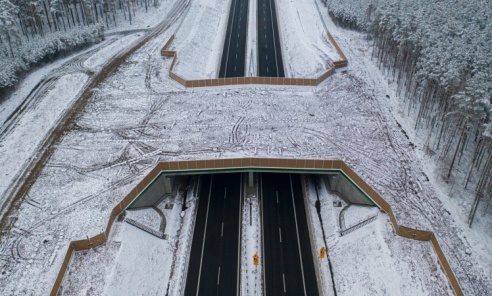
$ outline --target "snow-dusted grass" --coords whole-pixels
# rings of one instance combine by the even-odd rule
[[[66,275],[62,290],[62,295],[78,295],[82,296],[89,295],[101,295],[103,294],[108,275],[111,271],[111,267],[115,264],[115,260],[121,245],[121,242],[113,242],[111,241],[96,248],[84,251],[75,252]],[[118,224],[115,228],[119,226]]]
[[[288,77],[303,78],[309,78],[318,77],[329,69],[332,61],[340,60],[339,56],[332,44],[330,43],[315,4],[313,0],[308,1],[288,0],[277,0],[276,5],[278,16],[278,25],[280,32],[280,37],[285,70]]]
[[[178,59],[173,72],[188,80],[197,79],[215,78],[218,77],[219,66],[221,58],[231,0],[199,0],[191,2],[191,6],[184,20],[175,37],[170,49],[178,51]]]
[[[165,240],[158,238],[127,223],[122,226],[120,235],[113,239],[121,241],[121,247],[116,259],[116,263],[110,273],[108,284],[104,291],[104,295],[156,295],[166,290],[170,273],[173,249],[173,240]]]
[[[69,107],[78,96],[79,92],[88,78],[84,73],[66,75],[51,82],[46,95],[31,106],[34,112],[28,112],[18,121],[14,132],[6,135],[2,135],[0,150],[0,163],[2,163],[2,169],[0,173],[0,204],[4,202],[5,194],[7,189],[18,177],[19,171],[31,157],[36,157],[36,152],[38,147],[45,136],[52,128],[56,123],[61,113]]]

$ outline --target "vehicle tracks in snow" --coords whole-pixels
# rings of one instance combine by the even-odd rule
[[[157,25],[154,29],[150,30],[136,41],[113,57],[102,67],[98,73],[94,73],[84,87],[79,97],[68,110],[66,110],[54,127],[53,131],[43,140],[41,145],[37,150],[38,157],[31,158],[30,162],[25,167],[16,182],[7,189],[7,195],[1,209],[0,228],[4,230],[0,233],[0,249],[3,256],[7,244],[16,249],[20,242],[25,236],[17,234],[12,230],[15,221],[11,219],[25,199],[31,188],[47,164],[48,160],[55,150],[57,145],[65,134],[75,126],[75,122],[93,97],[93,93],[96,88],[119,68],[122,63],[149,41],[157,37],[168,29],[186,9],[189,5],[189,0],[178,0],[163,21]],[[74,209],[81,204],[99,196],[101,192],[80,199],[46,219],[39,221],[26,230],[30,232],[47,222]],[[104,189],[112,190],[133,181],[134,175],[130,174]],[[71,66],[65,66],[64,73],[70,72],[73,68],[80,70],[87,71],[83,64],[83,57],[75,61],[71,61]],[[32,92],[39,92],[43,90],[45,83],[41,82]],[[21,107],[10,120],[26,111],[27,107]],[[134,171],[140,171],[148,167],[137,166],[130,167]],[[138,160],[133,159],[127,162],[130,166]],[[12,236],[17,237],[16,243],[12,243]],[[22,106],[31,106],[27,100]],[[57,80],[49,76],[48,81]],[[31,100],[36,96],[30,95]],[[11,127],[16,125],[11,123]],[[139,148],[148,149],[143,147]]]

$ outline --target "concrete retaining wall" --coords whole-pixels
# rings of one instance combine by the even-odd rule
[[[336,174],[331,174],[324,178],[328,180],[330,189],[336,192],[343,197],[343,199],[351,203],[355,204],[374,205],[374,203],[363,194],[365,193],[360,192],[357,187],[353,186],[351,182],[346,178],[342,175]]]
[[[70,262],[73,251],[89,249],[105,243],[110,233],[111,227],[116,217],[132,204],[136,202],[160,175],[195,174],[226,172],[239,172],[260,171],[302,173],[317,173],[321,174],[332,173],[338,173],[344,176],[367,198],[388,214],[396,234],[411,239],[431,242],[442,266],[456,295],[460,296],[464,295],[457,279],[443,252],[437,239],[432,231],[420,230],[400,225],[392,210],[391,205],[354,172],[349,166],[342,161],[338,160],[306,159],[264,158],[233,158],[231,159],[220,159],[176,161],[161,162],[118,204],[112,209],[105,231],[91,238],[71,242],[51,292],[52,296],[57,295]]]

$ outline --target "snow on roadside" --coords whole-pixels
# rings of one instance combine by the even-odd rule
[[[321,179],[318,187],[323,225],[327,239],[327,249],[331,260],[337,295],[453,295],[445,275],[439,267],[437,258],[429,242],[422,242],[399,237],[394,234],[391,224],[386,214],[380,212],[377,219],[362,227],[341,237],[338,231],[337,223],[341,208],[333,208],[333,201],[339,199],[336,195],[329,193]],[[314,204],[316,200],[314,184],[309,181],[308,199],[311,218],[316,230],[316,240],[322,240],[320,227]],[[365,206],[351,205],[352,210],[344,213],[348,221],[361,220],[360,212],[368,213],[369,208]],[[328,263],[323,261],[322,268],[325,281],[331,278],[328,268]],[[376,208],[372,207],[373,211],[379,212]]]
[[[104,291],[104,295],[157,295],[165,292],[168,288],[171,273],[177,271],[172,269],[173,256],[182,226],[180,218],[182,198],[176,196],[173,208],[163,210],[166,217],[166,224],[165,233],[168,239],[160,239],[132,225],[126,223],[121,227],[121,231],[116,236],[112,237],[112,241],[121,241],[121,247],[115,260],[109,278],[108,283]],[[146,210],[137,210],[133,212],[142,212]],[[140,222],[146,222],[143,220],[136,220]],[[143,219],[143,215],[139,215],[141,219]],[[149,208],[149,211],[156,211]],[[127,211],[127,216],[130,212],[131,211]],[[133,218],[137,218],[134,214]]]
[[[189,258],[191,250],[191,246],[194,232],[194,228],[196,216],[197,204],[198,197],[193,196],[194,188],[191,188],[188,192],[186,204],[187,208],[185,212],[181,214],[179,222],[180,224],[178,234],[176,235],[177,243],[173,256],[174,256],[174,263],[172,267],[173,272],[171,277],[169,280],[169,289],[168,291],[170,296],[178,296],[183,295],[186,282],[186,277],[188,269]],[[181,208],[179,203],[174,206]],[[198,186],[196,182],[193,186]]]
[[[188,80],[195,79],[217,78],[218,74],[227,24],[231,0],[200,0],[191,2],[191,6],[181,26],[175,36],[171,49],[176,50],[178,54],[177,62],[174,68],[175,73]]]
[[[156,295],[167,289],[167,279],[169,278],[172,254],[172,241],[163,240],[152,235],[127,223],[122,226],[121,234],[117,239],[121,241],[121,246],[116,259],[116,263],[111,273],[110,278],[104,292],[104,295]]]
[[[343,214],[344,216],[343,220],[344,222],[345,229],[355,225],[372,217],[376,214],[377,214],[378,209],[374,207],[368,206],[364,206],[361,205],[357,206],[351,206],[346,209]]]
[[[246,61],[245,76],[257,76],[258,66],[258,44],[256,43],[257,37],[257,0],[249,0],[248,21],[246,48]]]
[[[287,77],[306,78],[318,77],[330,68],[330,62],[339,60],[339,56],[332,44],[328,40],[327,33],[320,18],[314,1],[301,1],[277,0],[276,5],[278,16],[278,24],[283,55],[285,72]]]
[[[260,207],[258,197],[257,187],[254,187],[256,193],[248,192],[244,200],[242,216],[241,247],[241,295],[250,295],[261,296],[263,291],[262,287],[263,283],[263,262],[261,226]],[[253,258],[257,254],[259,263],[258,265],[254,265]],[[250,190],[246,187],[246,191]]]
[[[108,242],[108,243],[93,249],[83,251],[75,252],[72,258],[63,286],[61,295],[78,295],[82,296],[91,295],[102,295],[108,275],[111,270],[110,268],[114,263],[117,254],[120,248],[121,244],[120,242]]]
[[[315,205],[317,198],[316,191],[312,183],[306,175],[303,179],[303,187],[305,195],[304,203],[306,208],[308,224],[310,230],[314,264],[318,277],[318,284],[321,289],[320,294],[326,296],[331,296],[336,295],[333,285],[332,277],[329,264],[327,257],[323,258],[319,258],[319,252],[322,247],[326,247],[324,242],[322,225],[321,226]],[[336,232],[336,227],[331,227],[328,229],[324,229],[327,236],[327,242]],[[331,215],[331,205],[326,207]],[[330,220],[327,225],[332,225],[329,222],[334,222],[332,218]]]

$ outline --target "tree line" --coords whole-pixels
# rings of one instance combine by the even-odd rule
[[[405,112],[414,119],[415,129],[426,136],[426,149],[431,154],[438,153],[438,161],[447,168],[443,174],[445,181],[460,182],[467,189],[472,183],[475,187],[475,198],[470,211],[468,222],[470,226],[481,201],[486,201],[483,205],[484,213],[490,207],[492,197],[492,6],[487,0],[471,0],[467,1],[441,0],[436,1],[420,0],[328,0],[327,5],[330,14],[337,24],[365,31],[373,42],[373,57],[379,65],[397,84],[399,93],[405,104]],[[452,180],[459,176],[463,180]]]
[[[146,11],[150,8],[159,6],[159,0],[37,0],[33,1],[17,0],[0,0],[0,66],[4,66],[5,71],[0,76],[0,95],[3,88],[13,86],[17,80],[17,75],[29,69],[29,67],[51,54],[72,49],[82,45],[94,42],[101,38],[105,29],[116,28],[125,22],[132,24],[137,8]],[[32,47],[45,54],[36,54],[32,57],[32,51],[28,47]],[[50,39],[49,43],[41,39]]]

